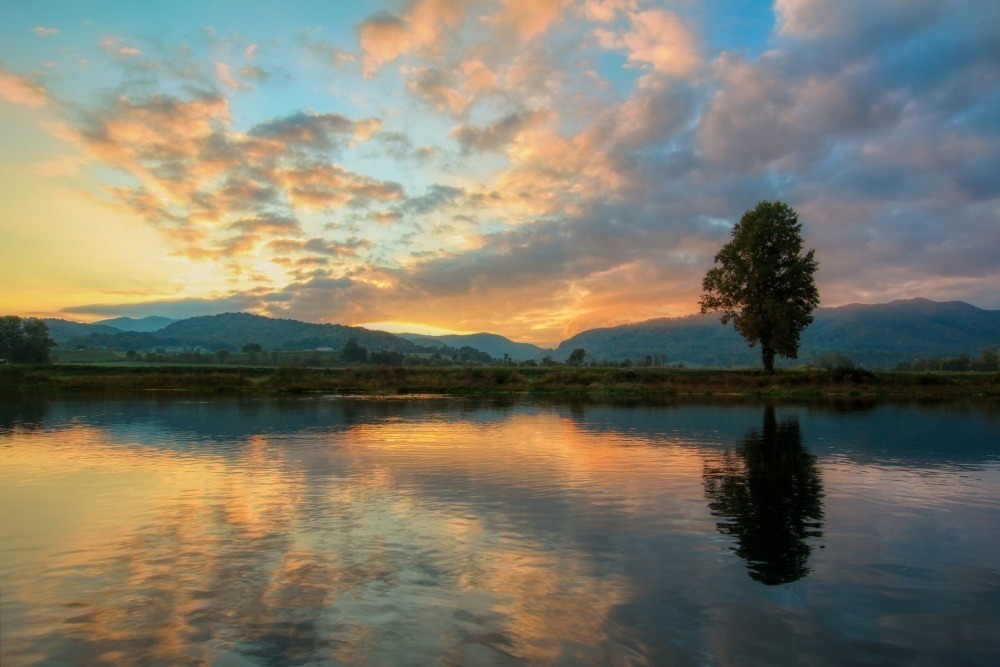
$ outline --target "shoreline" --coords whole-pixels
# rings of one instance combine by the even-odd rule
[[[649,397],[872,398],[1000,398],[1000,373],[954,372],[870,372],[856,369],[812,370],[781,370],[770,376],[758,370],[576,367],[398,367],[354,366],[342,368],[300,368],[259,366],[107,365],[55,364],[40,366],[0,365],[0,392],[10,394],[95,394],[145,392],[188,394],[283,394],[328,393],[350,395],[414,395],[429,394],[463,396],[514,395],[537,396]]]

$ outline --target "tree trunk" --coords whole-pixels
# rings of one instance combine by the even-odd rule
[[[762,360],[764,368],[765,374],[774,374],[774,363],[775,351],[768,345],[762,343],[761,348]]]

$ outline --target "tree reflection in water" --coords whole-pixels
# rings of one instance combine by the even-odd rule
[[[736,538],[735,552],[746,561],[749,575],[754,579],[770,586],[793,582],[808,574],[808,560],[812,549],[806,538],[822,536],[822,483],[815,456],[804,450],[800,427],[796,418],[777,422],[774,406],[767,406],[764,411],[762,431],[751,430],[734,453],[728,452],[719,464],[706,464],[704,478],[706,496],[711,499],[709,506],[712,515],[724,519],[717,524],[719,532]]]

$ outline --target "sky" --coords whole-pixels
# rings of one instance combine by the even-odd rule
[[[119,316],[191,316],[244,311],[275,317],[423,332],[490,332],[548,346],[586,329],[697,312],[702,279],[741,215],[762,200],[782,200],[797,209],[806,248],[816,248],[821,306],[921,297],[1000,309],[1000,3],[975,0],[419,0],[386,2],[186,0],[134,3],[35,0],[0,4],[0,313],[90,321]]]

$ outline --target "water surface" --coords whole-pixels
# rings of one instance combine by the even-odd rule
[[[746,402],[619,407],[416,398],[375,400],[324,397],[295,400],[42,400],[0,402],[0,663],[21,664],[415,665],[438,664],[996,664],[1000,651],[1000,415],[994,403],[765,405]]]

